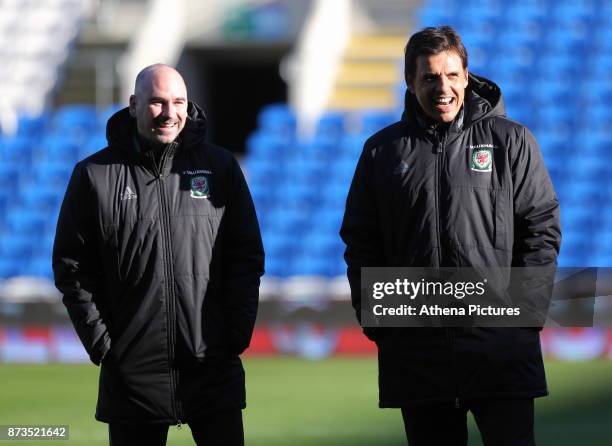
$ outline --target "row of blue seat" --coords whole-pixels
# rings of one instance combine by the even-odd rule
[[[512,26],[533,19],[539,19],[548,23],[564,23],[578,19],[606,23],[608,14],[612,13],[612,8],[607,0],[590,1],[584,0],[578,2],[570,0],[532,1],[515,0],[511,1],[481,0],[467,0],[460,3],[452,0],[444,1],[433,0],[426,3],[417,15],[421,23],[437,23],[437,20],[450,19],[456,22],[477,22],[483,20],[492,21],[501,26]]]
[[[504,93],[509,116],[528,125],[537,137],[561,202],[564,237],[560,264],[564,266],[609,265],[612,260],[612,233],[605,229],[612,220],[612,213],[600,205],[612,199],[611,143],[612,111],[606,99],[612,92],[612,25],[612,9],[606,1],[531,0],[527,2],[490,0],[429,0],[419,14],[423,25],[450,23],[461,32],[470,53],[470,69],[499,82]],[[319,120],[314,136],[306,140],[298,134],[296,116],[285,103],[263,108],[258,119],[258,129],[248,140],[245,168],[260,220],[267,257],[267,274],[278,276],[309,274],[331,276],[344,274],[343,245],[338,236],[347,190],[365,139],[377,130],[399,119],[406,87],[401,82],[395,89],[397,110],[374,110],[352,114],[329,112]],[[0,275],[28,272],[50,275],[50,246],[33,243],[43,238],[49,240],[63,191],[74,161],[104,146],[104,122],[115,108],[100,112],[90,107],[75,106],[34,119],[20,121],[18,134],[13,138],[0,138],[0,195],[0,254]],[[30,209],[41,209],[40,215],[29,213]]]
[[[50,133],[38,138],[18,136],[0,138],[0,157],[7,163],[25,166],[38,163],[52,161],[59,161],[73,164],[77,161],[105,147],[107,141],[102,133],[86,133],[80,134],[76,137],[58,133]]]
[[[612,264],[612,233],[607,229],[612,221],[612,210],[605,209],[612,199],[612,135],[612,110],[606,102],[612,90],[612,3],[606,0],[588,0],[577,2],[570,0],[540,0],[518,1],[476,0],[428,0],[420,10],[418,27],[448,24],[458,29],[469,52],[471,70],[498,82],[503,91],[509,117],[529,126],[540,144],[561,204],[563,240],[559,262],[560,266],[602,266]]]
[[[45,111],[38,116],[20,116],[18,119],[18,134],[23,135],[40,135],[47,132],[55,132],[62,131],[68,134],[75,129],[85,129],[92,132],[97,131],[101,128],[104,129],[107,121],[114,113],[125,106],[119,105],[113,105],[99,109],[92,105],[86,104],[74,104],[60,107],[52,112],[49,110]]]

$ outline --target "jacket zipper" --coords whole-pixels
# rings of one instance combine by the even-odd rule
[[[458,382],[456,378],[455,368],[456,364],[456,354],[455,335],[454,328],[450,327],[445,327],[442,329],[446,331],[446,336],[447,340],[451,353],[451,375],[454,379],[453,378],[454,396],[454,405],[455,409],[460,409],[460,402]]]
[[[436,233],[438,248],[438,259],[440,268],[443,264],[442,249],[440,230],[440,225],[441,221],[440,212],[441,205],[440,201],[441,187],[440,188],[441,171],[444,161],[444,152],[448,138],[448,131],[443,133],[441,139],[438,133],[436,133],[437,139],[436,174],[435,193],[436,220]],[[454,328],[448,327],[445,328],[451,352],[451,359],[452,369],[455,370],[456,356]],[[459,410],[460,407],[460,402],[458,384],[455,378],[454,383],[455,396],[454,401],[454,407]]]
[[[158,179],[158,190],[160,201],[160,223],[162,227],[162,236],[164,251],[164,262],[166,278],[166,292],[167,296],[166,303],[167,308],[168,340],[168,357],[170,368],[171,390],[171,401],[174,417],[180,430],[182,425],[181,416],[182,418],[180,403],[176,396],[176,392],[178,384],[178,374],[174,362],[175,358],[176,324],[174,286],[174,277],[172,261],[172,248],[169,217],[170,213],[164,185],[165,179],[163,174],[166,161],[166,157],[164,153],[160,159],[160,165],[159,167],[152,156],[152,162],[154,167],[154,171]]]
[[[455,371],[456,367],[456,354],[455,335],[454,328],[447,328],[449,334],[451,349],[451,357],[452,367],[454,380],[455,399],[454,403],[456,409],[459,409],[460,405],[459,390],[458,381],[456,377],[457,375]]]
[[[440,139],[439,132],[436,132],[436,137],[437,143],[435,169],[436,170],[435,193],[436,230],[436,234],[438,249],[438,258],[439,266],[442,266],[442,249],[440,231],[440,224],[441,220],[440,215],[440,187],[441,169],[444,159],[444,150],[446,145],[448,133],[446,131]]]

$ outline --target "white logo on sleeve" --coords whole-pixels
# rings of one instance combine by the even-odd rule
[[[128,186],[126,186],[125,190],[120,196],[121,201],[135,199],[137,198],[137,194],[133,192],[131,188]]]

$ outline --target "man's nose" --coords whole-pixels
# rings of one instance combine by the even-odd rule
[[[448,78],[444,76],[439,76],[436,83],[436,87],[437,91],[444,92],[449,91],[450,87],[450,82]]]
[[[176,109],[175,105],[171,102],[165,104],[162,111],[163,111],[164,116],[171,117],[175,117],[176,115]]]

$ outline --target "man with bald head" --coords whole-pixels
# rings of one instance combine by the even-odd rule
[[[93,364],[101,365],[96,419],[108,423],[111,445],[165,445],[169,426],[188,423],[197,445],[244,445],[241,410],[246,406],[244,371],[239,355],[248,347],[256,317],[260,277],[263,273],[264,254],[256,214],[248,188],[236,159],[226,150],[206,142],[206,116],[197,105],[189,100],[183,78],[174,68],[158,63],[140,71],[128,106],[110,118],[107,125],[108,147],[76,164],[59,215],[53,255],[54,277],[75,328]]]
[[[140,72],[136,79],[134,95],[130,96],[130,114],[135,118],[139,135],[155,146],[172,143],[183,129],[187,118],[187,93],[185,84],[181,75],[174,69],[165,65],[157,64],[146,68]]]

